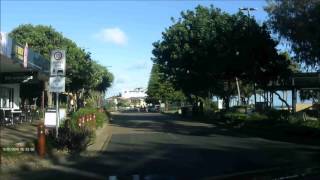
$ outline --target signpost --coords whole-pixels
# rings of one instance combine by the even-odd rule
[[[51,57],[50,72],[50,76],[65,76],[66,63],[66,59],[65,52],[64,50],[54,50],[53,52],[52,50]]]
[[[56,129],[56,137],[58,137],[58,129],[60,124],[59,121],[59,116],[60,118],[59,111],[59,93],[61,93],[65,91],[65,80],[66,60],[66,55],[65,50],[53,50],[51,54],[50,73],[49,88],[49,92],[55,92],[56,94],[56,125],[55,123]]]

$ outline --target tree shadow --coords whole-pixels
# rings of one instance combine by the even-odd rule
[[[149,176],[160,177],[171,179],[181,179],[185,180],[192,179],[203,179],[215,176],[224,175],[239,172],[250,171],[269,168],[280,167],[284,169],[288,169],[296,167],[296,163],[303,164],[303,167],[309,167],[319,165],[319,162],[304,162],[302,156],[296,156],[295,149],[286,148],[276,154],[263,148],[258,147],[254,149],[242,148],[234,148],[219,146],[209,148],[199,147],[194,145],[190,145],[174,143],[157,143],[147,142],[148,148],[132,148],[132,144],[121,143],[122,148],[113,148],[101,153],[97,157],[84,158],[82,157],[69,159],[73,165],[59,164],[55,164],[60,168],[31,171],[11,172],[19,179],[24,179],[29,176],[36,180],[41,179],[106,179],[110,176],[116,175],[120,179],[130,179],[132,175],[137,174],[143,177]],[[275,152],[278,146],[280,149],[284,147],[279,145],[272,147]],[[309,152],[309,148],[303,150]],[[22,171],[26,167],[21,167]]]
[[[22,171],[26,168],[21,166],[19,171],[10,172],[18,179],[24,179],[31,176],[34,180],[41,179],[106,179],[110,176],[116,175],[122,179],[132,179],[132,175],[138,174],[142,177],[151,176],[160,179],[181,179],[185,180],[192,179],[203,179],[215,176],[226,175],[233,173],[277,167],[290,170],[299,165],[301,167],[311,167],[320,165],[320,152],[318,147],[305,146],[301,145],[271,141],[233,134],[221,127],[203,123],[191,122],[166,116],[155,114],[151,115],[139,114],[132,116],[124,114],[114,116],[113,126],[132,128],[139,132],[146,132],[139,134],[123,134],[113,135],[107,150],[99,153],[94,157],[85,157],[78,155],[67,158],[66,162],[60,161],[56,154],[51,154],[52,157],[48,157],[55,166],[46,169],[27,171]],[[157,141],[153,139],[157,134],[147,133],[150,132],[155,132],[163,135],[172,134],[185,139],[182,141],[175,140],[167,141],[168,140]],[[131,143],[129,137],[135,136],[131,138],[144,139],[143,143]]]

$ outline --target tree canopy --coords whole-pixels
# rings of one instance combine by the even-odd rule
[[[246,83],[256,83],[264,86],[271,81],[274,81],[291,72],[288,66],[290,62],[286,61],[286,56],[279,53],[276,48],[278,44],[271,36],[266,24],[260,25],[253,19],[240,12],[233,15],[228,14],[213,6],[209,7],[197,6],[194,11],[188,10],[181,13],[181,17],[177,20],[173,20],[173,24],[162,33],[162,40],[155,42],[153,52],[153,62],[159,66],[159,71],[164,74],[165,79],[173,84],[174,88],[182,90],[186,94],[192,94],[201,97],[207,97],[208,93],[217,95],[221,97],[225,96],[227,97],[234,93],[234,89],[232,85],[236,77]]]
[[[320,0],[268,0],[268,4],[265,10],[269,13],[269,18],[268,22],[271,28],[282,38],[283,38],[289,42],[293,51],[295,54],[295,58],[298,62],[302,62],[309,67],[314,68],[312,69],[320,70],[320,27]]]
[[[148,95],[147,102],[157,104],[159,103],[159,100],[163,102],[180,102],[185,100],[185,98],[184,94],[180,91],[176,91],[173,86],[170,82],[163,79],[159,71],[159,66],[155,63],[152,68],[150,78],[149,80],[147,93]]]
[[[13,29],[10,35],[17,43],[23,44],[28,43],[28,46],[49,60],[51,51],[55,49],[65,49],[67,53],[66,82],[66,90],[75,92],[83,88],[87,90],[92,89],[103,92],[109,87],[113,81],[113,75],[107,69],[107,68],[99,64],[91,58],[91,54],[83,49],[79,47],[71,40],[65,37],[60,33],[50,26],[25,24],[17,27],[18,28]]]

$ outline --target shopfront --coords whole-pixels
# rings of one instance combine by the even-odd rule
[[[49,70],[50,62],[34,51],[26,45],[22,45],[17,43],[7,35],[1,32],[0,41],[1,39],[1,48],[0,53],[1,57],[0,64],[0,110],[20,111],[27,106],[32,106],[35,108],[44,108],[48,101],[45,99],[51,99],[46,96],[46,88],[48,83],[49,77]]]

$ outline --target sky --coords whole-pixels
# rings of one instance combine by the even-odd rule
[[[9,32],[20,24],[49,25],[68,38],[74,41],[79,47],[83,48],[92,53],[92,58],[108,68],[115,75],[115,80],[112,86],[107,92],[107,97],[119,94],[121,91],[140,87],[147,88],[147,86],[152,65],[152,43],[161,39],[161,33],[172,24],[170,17],[179,18],[180,11],[190,10],[194,9],[198,4],[206,6],[212,5],[232,14],[238,12],[240,7],[253,7],[258,9],[250,14],[261,23],[267,19],[267,13],[262,9],[267,3],[263,0],[237,0],[194,1],[192,0],[186,1],[176,0],[170,1],[152,0],[132,1],[119,1],[101,0],[87,1],[83,0],[79,1],[73,0],[59,1],[41,1],[37,0],[33,1],[21,0],[1,0],[1,22],[0,26],[2,32]]]

